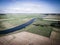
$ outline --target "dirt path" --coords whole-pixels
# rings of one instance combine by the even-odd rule
[[[20,33],[14,34],[6,36],[0,37],[0,45],[51,45],[50,39],[46,37],[45,37],[35,34],[27,32],[22,32]]]

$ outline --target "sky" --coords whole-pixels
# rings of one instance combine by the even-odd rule
[[[60,13],[60,0],[0,0],[0,13]]]

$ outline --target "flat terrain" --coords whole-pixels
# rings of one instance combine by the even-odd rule
[[[44,17],[45,15],[42,15],[42,14],[7,14],[2,16],[0,15],[0,32],[2,30],[13,28],[22,24],[26,23],[27,21],[31,20],[32,18],[36,18],[35,21],[31,25],[24,27],[23,29],[14,32],[6,34],[6,35],[4,34],[2,35],[0,34],[0,45],[51,45],[51,41],[52,41],[53,44],[53,40],[51,40],[49,38],[53,29],[53,27],[49,26],[52,22],[49,21],[43,20],[43,18],[42,17]],[[60,43],[59,39],[57,41],[54,41],[54,45],[59,45],[58,43]],[[5,36],[4,35],[5,35]]]
[[[0,45],[51,45],[51,42],[49,38],[45,37],[35,34],[27,32],[21,32],[19,33],[13,34],[0,37]]]
[[[46,16],[45,15],[37,14],[8,14],[1,16],[0,14],[0,19],[1,17],[0,22],[0,31],[3,30],[4,30],[8,29],[13,28],[20,25],[25,23],[33,18],[36,18],[36,20],[30,25],[18,31],[17,30],[17,34],[19,32],[25,31],[37,34],[42,35],[47,37],[51,37],[50,36],[52,29],[50,26],[42,26],[39,24],[44,24],[42,25],[47,24],[47,25],[51,22],[47,23],[49,22],[47,21],[42,20],[42,16]],[[1,20],[2,18],[4,20]],[[34,25],[32,24],[37,24],[35,25]],[[38,25],[39,26],[35,26],[37,25]],[[7,25],[8,25],[8,26],[7,27]],[[14,33],[15,33],[15,32],[14,31]],[[1,36],[1,35],[0,34],[0,36]]]

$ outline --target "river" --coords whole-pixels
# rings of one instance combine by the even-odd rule
[[[35,19],[34,17],[33,19],[32,19],[25,23],[20,25],[13,28],[8,29],[1,31],[0,30],[0,34],[6,34],[16,31],[20,30],[33,23]]]

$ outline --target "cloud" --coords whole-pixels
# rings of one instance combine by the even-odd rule
[[[59,12],[55,10],[58,10],[54,7],[48,4],[44,3],[38,3],[40,4],[36,3],[38,4],[34,3],[23,3],[17,2],[19,3],[15,3],[8,6],[4,9],[1,10],[4,10],[4,13],[57,13]]]

